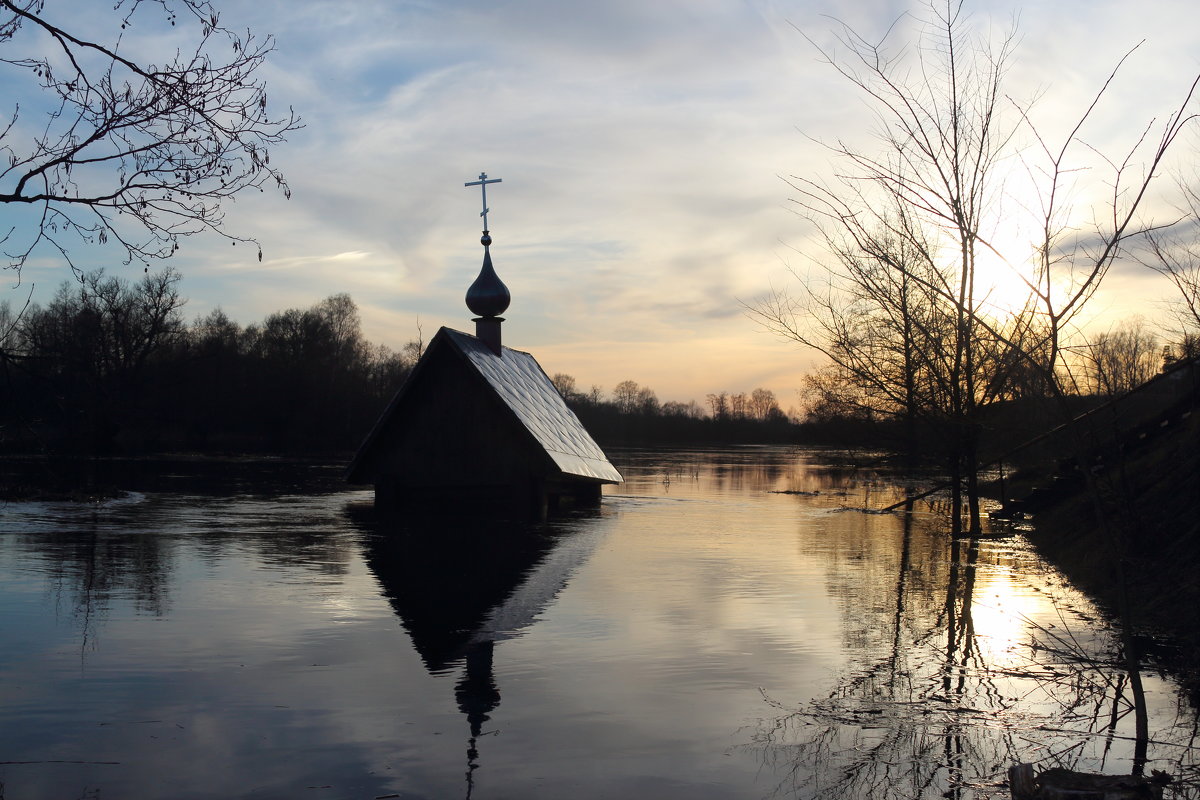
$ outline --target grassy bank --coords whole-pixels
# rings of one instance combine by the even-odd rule
[[[1045,556],[1056,563],[1081,587],[1114,610],[1119,607],[1119,564],[1123,563],[1129,586],[1129,613],[1136,629],[1149,633],[1164,633],[1180,644],[1171,666],[1183,671],[1194,692],[1200,697],[1200,413],[1194,412],[1153,446],[1110,467],[1101,477],[1103,506],[1117,533],[1109,536],[1099,521],[1095,502],[1088,491],[1076,493],[1036,516],[1032,539]]]

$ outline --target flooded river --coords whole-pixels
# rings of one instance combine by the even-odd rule
[[[1007,766],[1018,761],[1113,773],[1160,769],[1178,779],[1168,797],[1196,797],[1195,714],[1150,664],[1139,671],[1149,715],[1149,736],[1136,736],[1128,671],[1107,618],[1012,531],[977,540],[950,541],[939,508],[920,500],[910,513],[867,513],[904,497],[895,482],[836,454],[781,448],[613,453],[628,482],[609,488],[599,510],[533,527],[440,521],[382,522],[371,513],[371,492],[345,490],[330,469],[270,484],[163,475],[122,499],[93,504],[8,503],[0,515],[0,799],[99,798],[688,798],[1001,798]]]

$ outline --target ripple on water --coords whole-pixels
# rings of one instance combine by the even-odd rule
[[[1080,768],[1129,766],[1131,722],[1122,715],[1109,743],[1103,726],[1128,685],[1110,657],[1085,664],[1076,655],[1111,656],[1113,639],[1103,616],[1020,538],[952,543],[928,505],[907,516],[846,512],[895,494],[886,477],[795,447],[624,453],[614,456],[627,477],[595,513],[532,529],[435,521],[385,526],[368,511],[370,492],[295,488],[217,493],[151,491],[97,504],[11,503],[0,517],[0,749],[6,760],[41,763],[4,770],[9,796],[76,796],[84,784],[112,797],[174,798],[183,784],[200,796],[302,796],[326,786],[342,796],[457,797],[471,775],[476,796],[760,798],[784,785],[784,796],[810,796],[818,780],[826,795],[865,800],[887,797],[996,796],[1008,761],[1055,755]],[[1156,740],[1179,740],[1171,686],[1147,674]],[[1178,764],[1182,749],[1155,744],[1155,766]]]

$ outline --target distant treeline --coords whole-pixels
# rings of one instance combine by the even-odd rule
[[[127,455],[170,452],[303,454],[354,451],[424,350],[420,336],[396,351],[364,340],[357,306],[347,294],[335,294],[306,309],[286,309],[244,327],[218,309],[189,323],[184,316],[179,273],[169,268],[132,282],[97,271],[63,283],[47,306],[0,307],[0,446],[4,451]],[[553,378],[566,399],[602,444],[796,441],[798,429],[768,391],[709,394],[707,404],[659,402],[653,390],[626,380],[608,396],[598,387],[579,393],[569,375]]]
[[[347,294],[334,295],[307,309],[290,309],[269,315],[262,323],[243,327],[218,309],[188,324],[184,320],[179,274],[169,268],[132,283],[97,271],[63,284],[47,307],[32,306],[19,313],[0,307],[3,361],[3,444],[6,449],[100,454],[161,452],[174,450],[295,453],[353,448],[414,363],[420,346],[412,343],[398,352],[367,343],[361,335],[358,309]]]
[[[608,398],[598,385],[587,392],[578,391],[573,376],[559,373],[550,378],[587,428],[600,443],[617,445],[707,443],[782,443],[796,441],[799,426],[782,411],[773,392],[759,387],[749,394],[723,392],[707,395],[707,404],[703,407],[694,400],[687,403],[672,401],[661,403],[652,389],[628,380],[619,383]]]

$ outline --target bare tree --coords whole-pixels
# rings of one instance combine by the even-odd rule
[[[622,413],[631,414],[635,412],[638,407],[640,386],[635,381],[629,380],[625,380],[618,384],[613,391],[613,401],[616,406]]]
[[[742,420],[747,418],[749,407],[747,395],[743,392],[729,394],[729,416],[736,420]]]
[[[1143,263],[1166,277],[1177,289],[1177,310],[1183,339],[1200,334],[1200,188],[1197,184],[1180,181],[1180,186],[1183,199],[1182,218],[1179,225],[1170,231],[1152,231],[1147,233],[1146,238],[1150,253]]]
[[[808,384],[819,410],[867,419],[894,418],[902,422],[905,452],[911,459],[924,449],[916,439],[919,421],[938,422],[952,417],[949,386],[957,310],[928,286],[944,281],[934,248],[911,221],[904,224],[908,232],[903,238],[894,234],[895,218],[871,229],[861,228],[848,237],[837,225],[823,228],[825,247],[833,258],[821,265],[828,278],[822,282],[802,281],[799,298],[780,290],[749,307],[749,313],[768,330],[824,353],[830,365],[809,376]]]
[[[752,413],[755,419],[766,421],[777,418],[782,416],[782,412],[779,408],[778,402],[774,394],[771,390],[763,388],[757,388],[752,391],[750,402]]]
[[[133,386],[154,354],[170,347],[183,334],[184,328],[180,310],[186,301],[179,295],[180,274],[169,267],[161,271],[145,275],[135,285],[101,270],[86,273],[79,282],[63,282],[50,305],[45,310],[35,307],[21,328],[26,350],[36,353],[30,358],[53,358],[57,363],[57,371],[64,376],[92,374],[99,381],[114,381],[123,392]]]
[[[1137,221],[1138,210],[1169,147],[1193,118],[1186,112],[1196,85],[1194,80],[1180,106],[1157,130],[1139,130],[1135,143],[1122,159],[1107,160],[1081,140],[1083,127],[1112,82],[1114,70],[1059,147],[1046,141],[1031,122],[1030,109],[1010,101],[1001,86],[1016,43],[1012,31],[995,43],[972,39],[960,1],[933,0],[920,46],[893,57],[886,41],[873,44],[848,27],[838,36],[846,57],[818,48],[832,68],[863,93],[877,114],[878,154],[841,141],[825,145],[842,166],[832,180],[792,177],[799,212],[817,225],[842,272],[834,278],[832,295],[815,297],[826,313],[825,331],[800,330],[805,321],[779,295],[752,309],[771,330],[819,349],[871,391],[889,394],[898,408],[915,395],[922,408],[945,414],[955,533],[961,528],[962,497],[966,497],[969,528],[978,530],[979,409],[1006,391],[1004,376],[1021,368],[1035,372],[1050,391],[1063,395],[1058,376],[1064,331],[1103,279],[1128,238],[1155,228]],[[1004,259],[996,240],[1000,218],[1010,211],[1004,181],[1019,178],[1018,155],[1042,207],[1029,210],[1039,233],[1032,249],[1038,256],[1028,275],[1015,268],[1009,279],[1025,281],[1029,302],[1024,308],[1006,309],[989,303],[981,259]],[[1098,175],[1110,192],[1106,207],[1087,209],[1095,222],[1086,225],[1067,218],[1064,196],[1079,151],[1100,161]],[[895,327],[923,321],[903,306],[914,291],[929,312],[926,332],[916,329],[897,336]],[[904,363],[906,334],[921,336],[932,349],[917,349],[918,362]],[[890,353],[877,347],[879,330],[889,331]],[[904,376],[925,370],[916,386],[908,387]],[[855,304],[864,299],[871,308],[864,319]]]
[[[655,392],[649,386],[639,388],[636,398],[636,408],[639,413],[648,416],[655,416],[660,412],[661,404]]]
[[[551,377],[551,381],[564,399],[570,400],[579,395],[576,379],[571,375],[564,373],[556,373]]]
[[[1200,332],[1184,332],[1177,342],[1164,345],[1162,359],[1164,369],[1181,362],[1200,358]]]
[[[831,182],[792,177],[800,213],[817,223],[854,285],[870,303],[887,298],[882,317],[905,330],[898,340],[899,353],[881,354],[873,325],[852,318],[826,350],[849,354],[839,363],[878,392],[891,395],[901,409],[917,403],[928,410],[935,390],[945,414],[956,532],[961,526],[960,491],[969,497],[971,525],[977,528],[979,515],[976,490],[978,373],[982,329],[976,287],[979,254],[985,249],[996,189],[994,175],[1019,125],[999,113],[1003,99],[1001,84],[1015,39],[1010,32],[995,48],[984,42],[971,42],[962,20],[962,7],[951,2],[932,6],[923,46],[915,49],[916,72],[888,54],[884,43],[872,44],[847,27],[838,38],[849,54],[842,61],[821,50],[830,65],[875,103],[883,151],[873,155],[840,141],[826,146],[845,166]],[[914,314],[906,306],[918,293],[935,301],[925,306],[936,329],[929,331],[936,342],[925,386],[915,385]],[[877,369],[881,358],[891,367],[899,356],[898,372],[880,381]],[[835,319],[838,308],[830,301],[825,305]],[[765,317],[779,319],[768,307]]]
[[[725,420],[729,418],[730,414],[730,404],[728,392],[720,392],[707,394],[706,400],[710,409],[711,417],[716,420]]]
[[[49,394],[72,433],[90,447],[106,452],[123,425],[138,412],[137,403],[146,386],[152,362],[170,352],[185,334],[181,311],[184,301],[178,290],[180,275],[169,267],[159,272],[146,274],[136,284],[104,274],[103,270],[85,273],[79,282],[64,281],[46,309],[32,305],[19,325],[19,336],[10,356],[24,370],[51,388]]]
[[[361,318],[356,304],[348,294],[343,292],[328,297],[314,306],[311,310],[324,324],[328,329],[332,354],[331,362],[335,364],[346,364],[364,361],[365,350],[368,346],[361,333]]]
[[[236,33],[224,26],[209,0],[117,0],[112,11],[111,34],[102,38],[90,30],[72,32],[74,10],[45,0],[0,0],[0,64],[7,68],[6,95],[19,97],[21,79],[42,99],[30,101],[31,111],[15,100],[6,120],[0,116],[0,203],[29,209],[16,225],[0,234],[7,268],[18,274],[34,252],[46,246],[79,272],[71,255],[73,245],[115,243],[128,263],[167,258],[179,249],[181,238],[203,231],[213,231],[236,243],[256,240],[225,232],[222,202],[241,192],[270,185],[291,194],[282,174],[270,164],[269,148],[302,125],[293,112],[270,113],[265,84],[257,75],[273,47],[273,38]],[[137,60],[125,37],[154,23],[145,5],[164,12],[167,23],[195,27],[192,45],[158,65]]]
[[[662,404],[661,410],[662,416],[692,419],[702,419],[704,416],[704,412],[700,405],[694,400],[685,403],[678,401],[668,401]]]
[[[1088,388],[1093,393],[1111,397],[1125,393],[1148,381],[1158,372],[1160,357],[1158,338],[1146,327],[1144,320],[1137,317],[1094,337],[1081,351]]]

